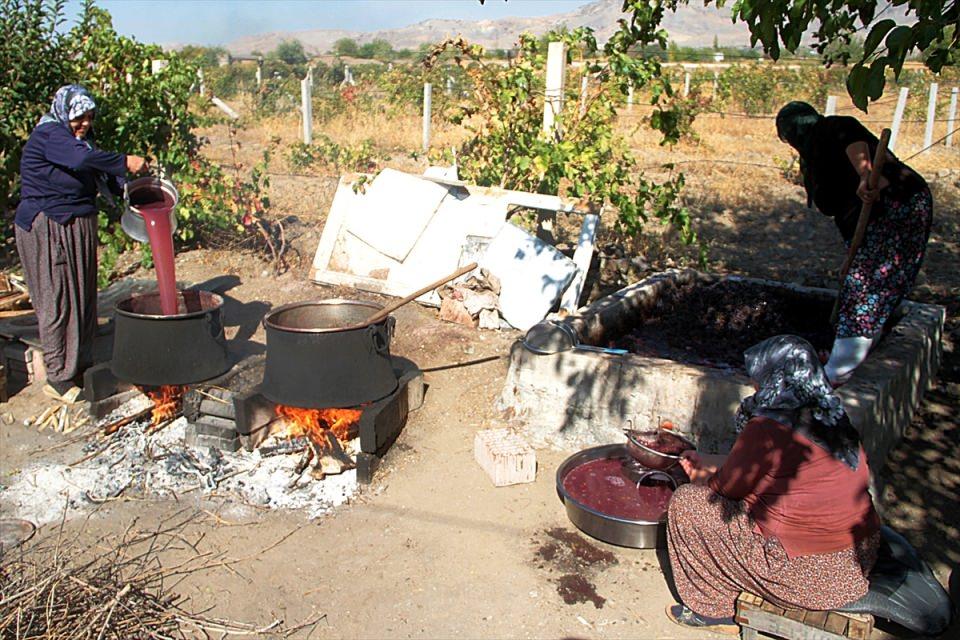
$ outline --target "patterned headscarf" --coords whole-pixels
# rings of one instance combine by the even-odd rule
[[[754,415],[768,417],[799,431],[813,442],[853,469],[857,469],[859,453],[859,436],[851,424],[840,399],[834,392],[811,344],[802,338],[790,335],[780,335],[768,339],[746,350],[744,355],[747,373],[758,386],[758,391],[742,401],[735,418],[737,432],[741,430]],[[812,417],[812,421],[803,417],[806,410]]]
[[[72,84],[61,87],[56,93],[52,102],[50,111],[41,118],[37,125],[55,121],[68,127],[71,120],[80,116],[89,111],[96,109],[96,104],[89,92],[81,85]]]

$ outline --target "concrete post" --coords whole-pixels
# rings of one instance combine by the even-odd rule
[[[837,97],[835,96],[831,95],[827,97],[826,105],[824,113],[825,116],[831,116],[836,115]]]
[[[204,73],[202,68],[198,68],[197,72],[198,80],[198,85],[199,95],[204,98],[205,92]]]
[[[549,137],[554,134],[556,117],[562,110],[566,63],[566,45],[561,42],[551,42],[548,46],[548,55],[546,73],[545,95],[543,121],[543,130]]]
[[[432,87],[431,83],[425,83],[423,90],[423,117],[422,140],[422,148],[424,152],[428,151],[430,143],[430,132],[432,101]]]
[[[713,73],[713,95],[716,96],[718,92],[719,78],[719,72],[715,71]]]
[[[951,91],[950,105],[949,107],[947,123],[947,130],[948,132],[945,140],[945,144],[947,147],[951,147],[953,143],[954,128],[956,120],[956,116],[958,99],[958,93],[960,90],[955,86]]]
[[[585,73],[581,79],[581,83],[579,101],[579,114],[581,118],[585,115],[587,107],[587,99],[589,88],[589,76]]]
[[[256,82],[258,90],[262,88],[263,80],[263,64],[264,62],[262,57],[258,57],[257,62],[256,78]]]
[[[938,87],[938,83],[930,83],[927,118],[924,135],[924,139],[923,148],[927,148],[931,146],[933,142],[933,136],[936,113],[936,106]]]
[[[301,82],[302,113],[303,119],[303,143],[308,145],[312,143],[312,89],[309,76],[304,78]]]
[[[908,87],[902,87],[900,90],[891,128],[891,135],[888,147],[891,152],[893,152],[896,144],[900,126],[905,108],[909,91]]]
[[[628,88],[627,99],[627,106],[628,110],[632,110],[633,105],[634,101],[634,88],[632,85]]]
[[[690,90],[691,75],[689,71],[685,71],[684,76],[684,81],[683,96],[684,98],[688,97]]]

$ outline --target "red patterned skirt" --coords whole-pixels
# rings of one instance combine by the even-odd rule
[[[711,617],[730,617],[734,615],[736,599],[742,590],[751,592],[781,606],[818,610],[836,609],[865,595],[869,587],[866,576],[875,562],[879,543],[879,532],[858,545],[838,552],[789,558],[777,538],[764,536],[754,531],[754,523],[740,502],[725,499],[707,487],[689,484],[678,488],[670,502],[668,514],[668,546],[671,565],[678,594],[685,605],[698,614]]]

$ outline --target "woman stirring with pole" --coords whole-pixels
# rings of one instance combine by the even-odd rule
[[[815,205],[821,213],[832,216],[848,248],[853,240],[862,208],[870,211],[861,245],[853,250],[840,288],[836,338],[825,370],[830,382],[836,386],[845,382],[879,339],[884,325],[894,310],[913,287],[923,259],[932,221],[932,197],[926,183],[920,175],[887,151],[874,190],[869,179],[879,140],[852,116],[821,116],[809,103],[791,102],[781,109],[776,119],[778,137],[798,151],[809,206]]]
[[[144,172],[149,166],[143,157],[103,151],[95,145],[92,135],[96,104],[86,89],[78,85],[66,85],[57,90],[49,113],[43,116],[25,144],[21,160],[21,200],[15,215],[17,247],[37,318],[48,383],[44,388],[45,395],[68,402],[76,401],[80,390],[74,383],[85,367],[92,363],[92,349],[97,323],[96,303],[98,222],[96,199],[98,192],[106,197],[120,194],[125,174]]]

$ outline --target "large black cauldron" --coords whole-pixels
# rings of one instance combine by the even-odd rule
[[[204,381],[224,373],[229,367],[221,310],[223,298],[207,291],[188,290],[178,292],[178,311],[176,315],[162,315],[159,293],[139,294],[116,304],[114,340],[111,370],[118,379],[140,385],[152,386],[189,384]]]
[[[393,369],[389,347],[396,320],[392,316],[372,324],[364,324],[365,320],[383,307],[360,301],[333,299],[326,300],[292,303],[273,310],[264,317],[267,342],[266,364],[261,393],[270,400],[279,404],[307,408],[347,408],[378,400],[394,392],[399,384]]]

